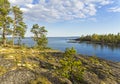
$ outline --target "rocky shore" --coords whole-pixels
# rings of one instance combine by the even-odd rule
[[[49,50],[49,52],[45,53],[42,52],[42,53],[36,50],[30,49],[12,49],[8,48],[10,49],[4,49],[0,51],[0,84],[75,84],[70,81],[70,80],[66,78],[62,78],[53,74],[54,68],[54,67],[59,66],[58,60],[62,58],[63,53]],[[76,84],[120,84],[120,63],[113,62],[98,58],[93,56],[91,57],[80,55],[76,55],[76,57],[82,62],[82,66],[86,69],[85,70],[83,77],[83,81],[77,81]],[[46,52],[45,50],[44,52]]]

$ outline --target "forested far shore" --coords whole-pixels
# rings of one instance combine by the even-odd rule
[[[46,37],[47,33],[48,32],[44,26],[40,26],[37,24],[33,24],[33,25],[30,30],[30,31],[33,35],[33,37],[31,37],[35,43],[36,44],[32,47],[28,47],[23,45],[21,45],[22,40],[25,36],[27,30],[27,26],[23,19],[23,12],[21,11],[19,6],[12,6],[9,0],[0,0],[0,32],[1,36],[0,41],[0,84],[120,84],[120,64],[116,62],[113,62],[98,58],[95,56],[89,56],[81,55],[77,54],[77,52],[73,47],[71,48],[66,48],[63,52],[49,48],[47,46],[48,42],[48,38]],[[94,35],[83,36],[75,40],[84,41],[98,42],[105,43],[110,43],[119,44],[120,42],[120,32],[116,35],[110,34],[106,35],[102,35],[92,34]],[[16,44],[14,43],[16,39],[15,37],[17,37],[18,41],[18,45],[14,45]],[[10,40],[6,37],[11,36],[12,36],[12,40]],[[52,46],[56,44],[53,42],[54,43]],[[63,46],[68,47],[64,45],[63,43]]]
[[[75,39],[75,41],[81,41],[81,42],[85,41],[99,44],[103,44],[114,45],[120,45],[120,33],[114,34],[110,34],[112,33],[108,34],[102,34],[104,35],[100,34],[99,34],[86,35],[86,36],[83,35],[79,38]]]

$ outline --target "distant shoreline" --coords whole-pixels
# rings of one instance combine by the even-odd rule
[[[71,39],[67,42],[72,43],[81,43],[85,42],[83,43],[93,44],[104,45],[111,46],[115,46],[120,47],[120,42],[119,44],[113,43],[100,42],[92,41],[81,40],[78,38],[76,39]]]

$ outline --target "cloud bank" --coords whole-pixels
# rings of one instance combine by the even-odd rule
[[[98,9],[104,6],[112,3],[112,1],[110,0],[9,0],[12,5],[18,5],[20,6],[22,11],[23,11],[25,16],[28,20],[41,21],[53,22],[60,21],[65,21],[84,18],[89,18],[87,17],[95,16],[97,12]],[[118,10],[116,7],[116,10],[114,8],[114,11],[113,10],[113,9],[110,10],[114,12],[119,11],[120,11],[120,7]]]
[[[120,7],[113,7],[108,10],[111,12],[120,12]]]

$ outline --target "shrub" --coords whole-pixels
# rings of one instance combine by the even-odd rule
[[[81,81],[83,79],[84,69],[82,66],[82,64],[80,60],[75,56],[76,52],[77,51],[73,48],[69,48],[71,49],[67,48],[64,54],[64,57],[58,62],[62,65],[57,69],[57,74],[62,77],[64,77],[70,79],[73,83],[75,79],[75,81]]]

